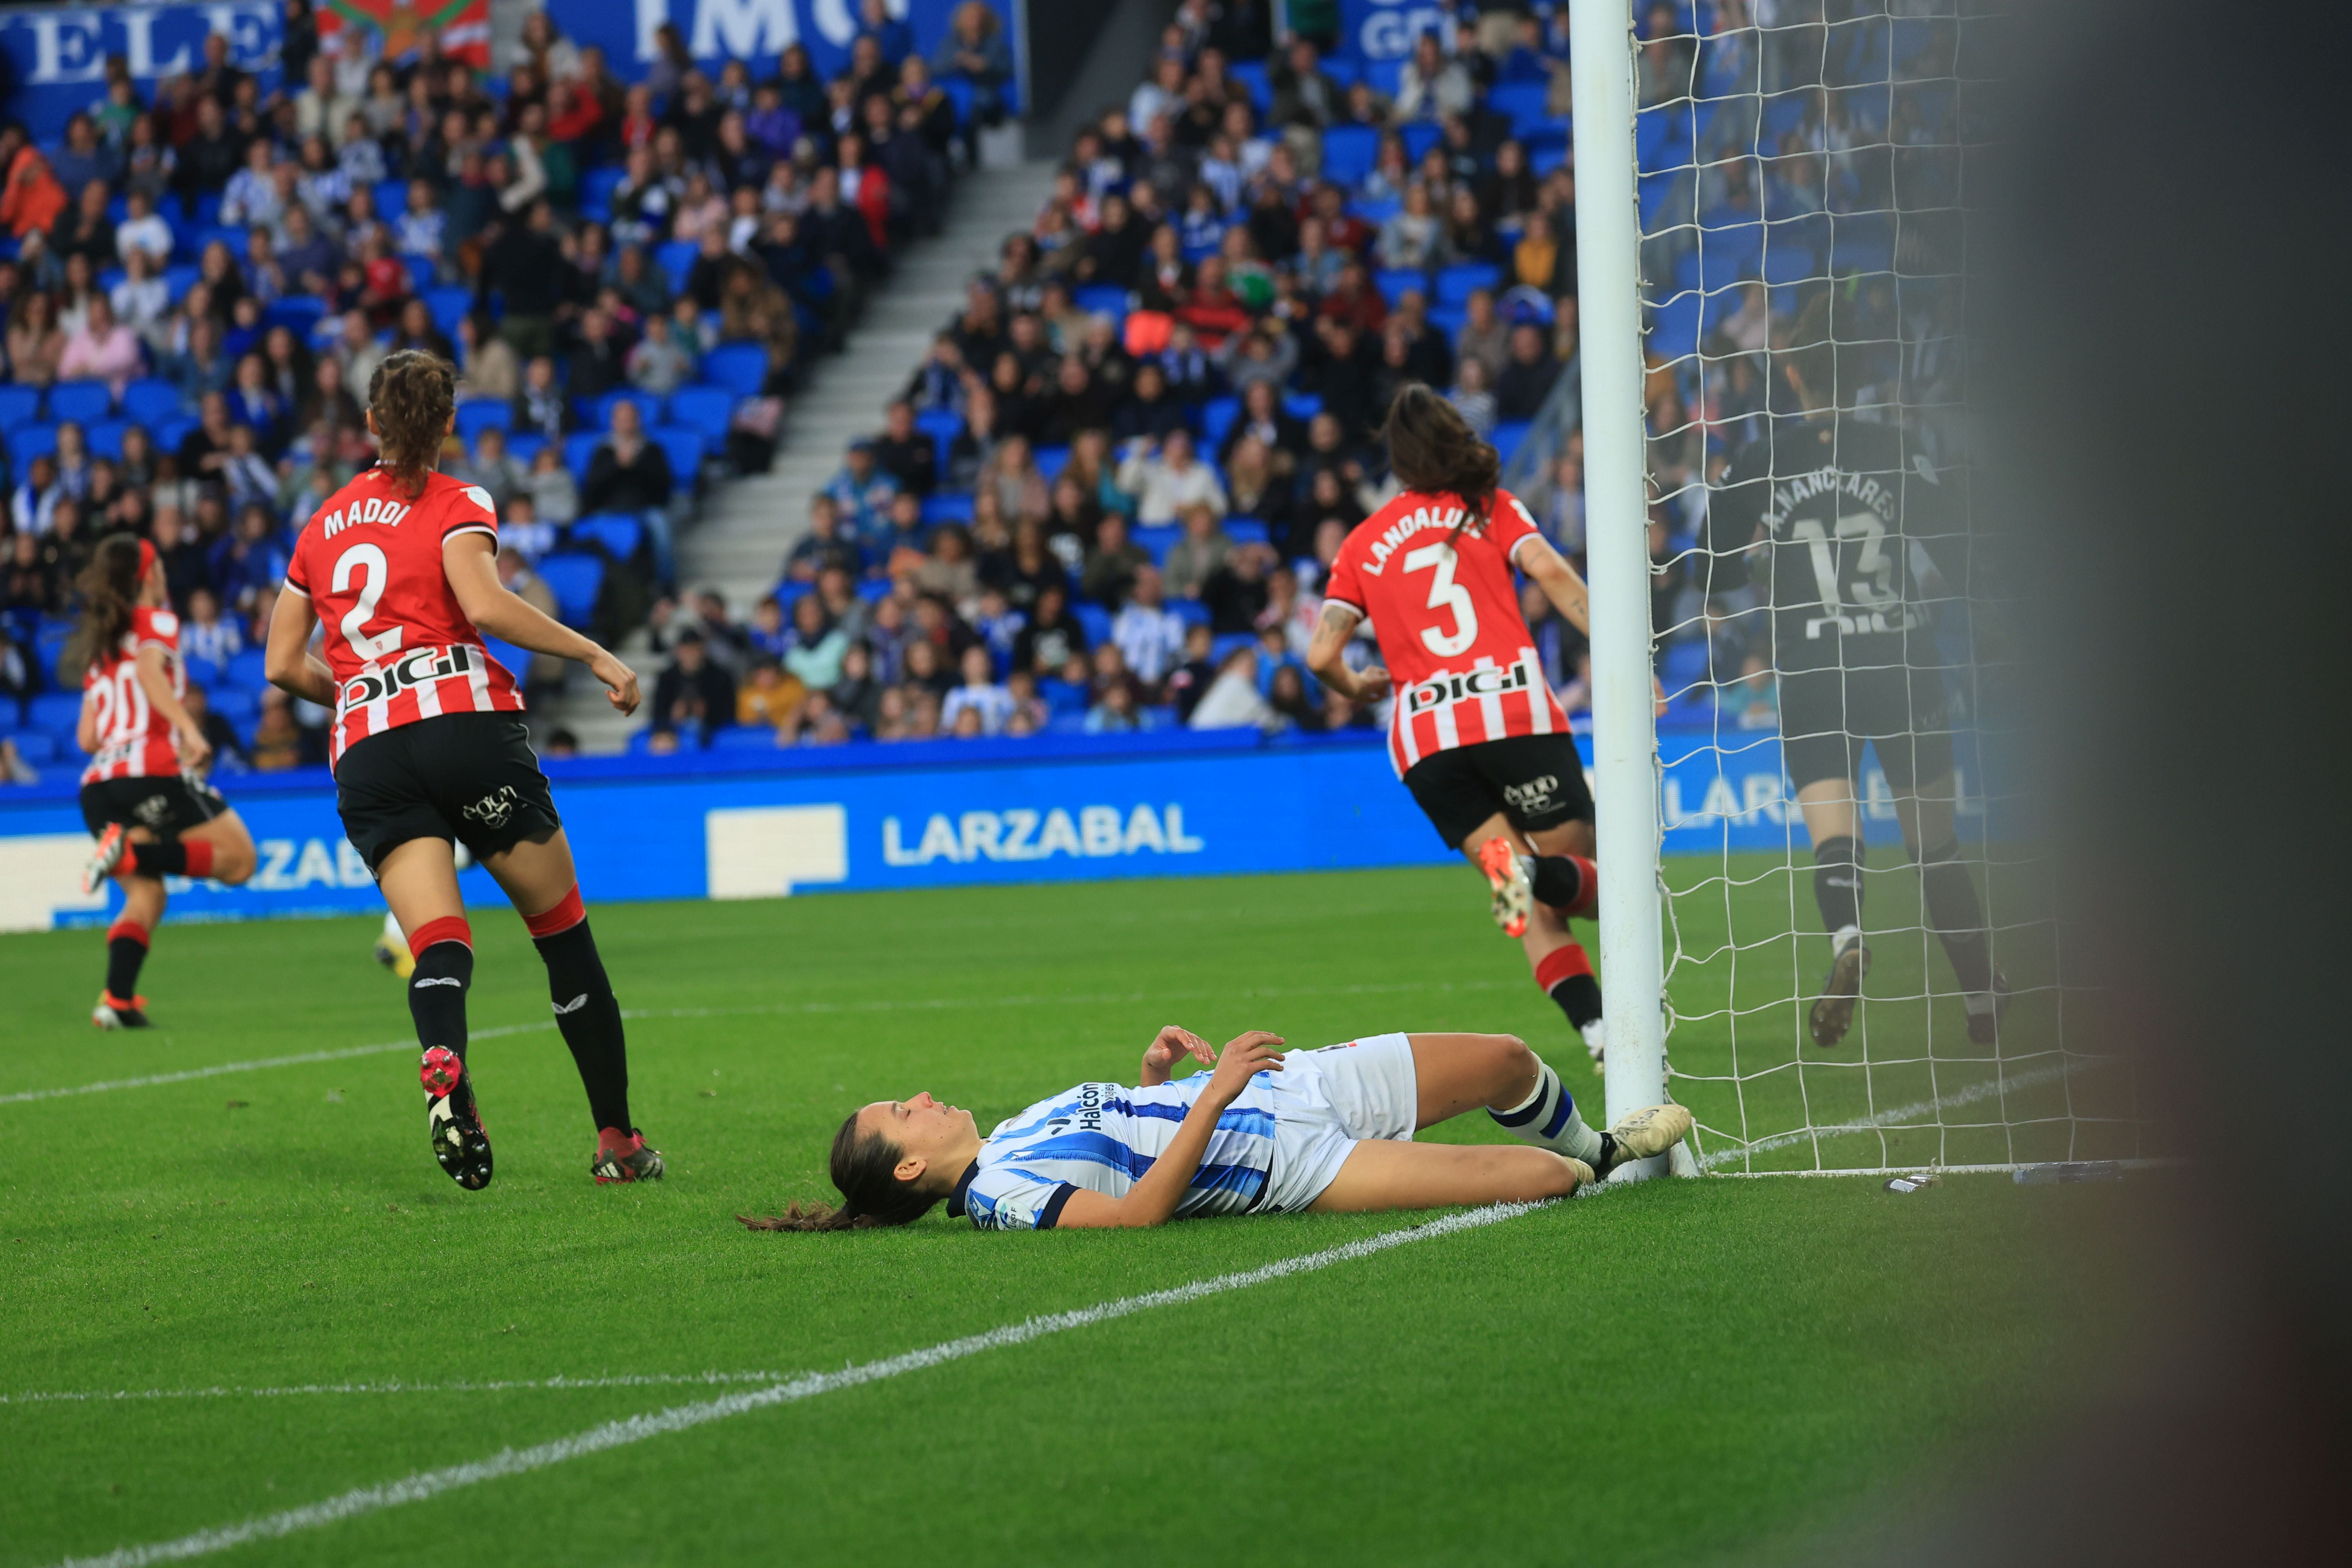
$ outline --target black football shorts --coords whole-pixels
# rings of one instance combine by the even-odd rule
[[[1891,790],[1907,795],[1918,782],[1945,778],[1953,771],[1953,752],[1941,668],[1878,667],[1854,669],[1832,668],[1783,673],[1779,679],[1779,705],[1785,768],[1795,789],[1839,776],[1859,783],[1865,742],[1874,747]]]
[[[217,817],[229,808],[221,794],[201,779],[182,775],[106,779],[82,784],[79,798],[87,826],[93,837],[102,834],[109,824],[119,823],[127,827],[147,827],[158,839],[172,840],[185,831]]]
[[[367,737],[350,746],[335,767],[339,811],[350,840],[373,872],[391,850],[414,838],[431,837],[465,845],[478,860],[501,853],[526,839],[542,841],[562,826],[550,785],[530,744],[527,727],[511,712],[459,712],[424,718]]]
[[[1448,847],[1459,849],[1472,832],[1497,812],[1523,832],[1546,829],[1571,820],[1592,821],[1594,807],[1580,753],[1570,734],[1511,736],[1439,751],[1421,759],[1405,773],[1403,782]]]

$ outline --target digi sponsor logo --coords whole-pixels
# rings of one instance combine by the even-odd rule
[[[463,808],[463,815],[492,830],[500,829],[509,821],[520,798],[513,785],[507,785]]]
[[[1553,804],[1552,795],[1559,785],[1559,776],[1552,774],[1546,774],[1521,784],[1505,785],[1502,792],[1507,802],[1525,815],[1536,815],[1549,810]]]
[[[924,866],[941,859],[953,863],[1042,861],[1057,855],[1101,858],[1132,856],[1146,851],[1168,856],[1199,853],[1205,840],[1186,833],[1181,805],[1171,803],[1160,809],[1140,803],[1127,813],[1107,805],[1083,806],[1075,815],[1064,808],[964,812],[954,817],[937,812],[929,817],[916,844],[908,846],[899,818],[888,816],[883,822],[884,863],[895,867]]]
[[[1525,652],[1510,668],[1489,667],[1459,672],[1441,672],[1407,689],[1402,696],[1406,716],[1414,717],[1464,701],[1528,691],[1532,684],[1533,658]]]
[[[471,674],[478,667],[471,649],[463,645],[418,647],[382,669],[362,673],[345,683],[341,690],[341,705],[345,710],[394,696],[399,692],[454,675]]]

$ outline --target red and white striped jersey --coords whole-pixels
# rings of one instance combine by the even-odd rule
[[[138,653],[143,646],[162,648],[173,694],[184,696],[187,678],[177,649],[179,620],[170,610],[133,606],[130,626],[113,649],[95,657],[85,673],[83,702],[93,710],[100,747],[81,776],[83,784],[109,779],[176,775],[182,771],[171,723],[153,706],[138,679]]]
[[[496,538],[497,521],[488,491],[436,472],[428,473],[423,491],[413,498],[380,467],[362,473],[330,498],[303,528],[291,556],[285,586],[310,599],[325,628],[322,653],[340,687],[330,751],[331,766],[356,742],[394,727],[450,712],[519,711],[525,705],[510,674],[489,655],[446,580],[442,551],[446,540],[470,531]]]
[[[1538,531],[1525,507],[1511,493],[1497,489],[1485,530],[1453,534],[1466,514],[1458,496],[1404,491],[1352,531],[1335,559],[1325,597],[1370,616],[1396,692],[1390,729],[1390,757],[1399,777],[1432,752],[1511,736],[1566,731],[1568,717],[1549,686],[1520,607],[1512,568],[1517,551]]]

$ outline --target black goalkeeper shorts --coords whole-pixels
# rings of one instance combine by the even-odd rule
[[[1422,759],[1405,773],[1403,782],[1446,846],[1458,850],[1475,829],[1498,812],[1522,832],[1547,829],[1572,820],[1592,821],[1595,810],[1580,756],[1570,734],[1512,736],[1440,751]]]
[[[1899,794],[1909,793],[1917,782],[1937,780],[1952,773],[1953,756],[1942,668],[1884,667],[1847,670],[1837,668],[1784,673],[1779,678],[1779,705],[1785,768],[1795,789],[1839,776],[1859,783],[1865,742],[1874,747],[1890,788]]]
[[[417,720],[362,739],[347,750],[334,769],[340,815],[350,840],[373,873],[388,852],[413,838],[430,837],[463,844],[479,860],[503,852],[526,839],[542,841],[562,827],[548,781],[538,764],[525,725],[510,713],[460,712]]]

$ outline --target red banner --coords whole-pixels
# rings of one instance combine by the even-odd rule
[[[481,68],[489,66],[490,11],[488,0],[329,0],[318,9],[318,25],[323,44],[334,39],[346,29],[377,35],[372,52],[388,61],[397,61],[416,54],[426,33],[437,34],[441,55]]]

